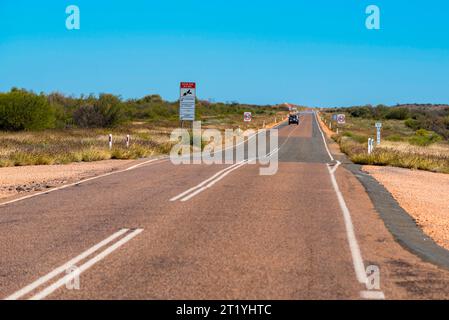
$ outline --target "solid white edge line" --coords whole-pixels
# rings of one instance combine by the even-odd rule
[[[153,159],[140,163],[128,168],[121,170],[115,171],[85,179],[80,181],[69,184],[54,188],[44,191],[32,194],[19,198],[11,200],[6,202],[0,203],[0,207],[17,202],[21,201],[38,196],[60,190],[77,185],[90,181],[106,177],[111,175],[133,170],[146,164],[154,162],[160,160],[167,160],[167,157],[162,157],[164,158]],[[165,161],[160,161],[163,162]]]
[[[333,161],[335,160],[330,151],[327,145],[327,143],[323,132],[321,128],[320,124],[318,120],[318,116],[316,112],[314,112],[315,116],[315,119],[323,140],[326,150],[332,162]]]
[[[355,271],[357,279],[361,284],[366,285],[367,283],[367,278],[364,264],[360,249],[355,234],[351,216],[343,196],[340,190],[337,182],[335,177],[335,173],[338,168],[341,164],[341,162],[337,160],[337,163],[333,169],[327,163],[327,169],[328,169],[333,187],[338,199],[339,205],[343,214],[346,232]],[[322,130],[321,129],[319,124],[317,123],[323,138],[324,143],[331,159],[334,161],[334,159],[330,153]],[[376,295],[384,297],[381,299],[386,299],[382,291]],[[364,295],[368,295],[363,292],[372,292],[370,291],[363,291],[359,294]],[[315,112],[315,117],[317,122],[317,115]]]
[[[343,214],[346,231],[347,236],[352,257],[355,271],[358,281],[362,284],[366,285],[367,281],[367,278],[364,265],[359,246],[356,239],[353,225],[350,213],[345,201],[336,181],[335,175],[328,166],[328,169],[331,179],[332,184],[336,194],[339,205]]]
[[[335,173],[338,168],[341,164],[341,162],[337,160],[337,161],[336,165],[332,168],[331,172],[334,173]]]
[[[68,274],[32,297],[28,300],[39,300],[43,299],[67,283],[75,277],[80,275],[91,267],[95,264],[103,259],[126,243],[139,234],[144,230],[142,229],[137,229],[132,232],[109,247],[88,261],[78,268],[79,273],[75,274]]]
[[[4,300],[15,300],[20,298],[47,282],[61,273],[72,267],[77,263],[95,252],[102,247],[106,245],[124,234],[130,230],[128,229],[122,229],[90,248],[68,262],[55,269],[46,275],[38,279],[32,283],[14,293],[6,298]]]

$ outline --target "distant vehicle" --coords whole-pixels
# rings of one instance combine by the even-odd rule
[[[300,125],[299,124],[299,119],[298,115],[294,114],[291,114],[289,117],[289,125],[294,124]]]

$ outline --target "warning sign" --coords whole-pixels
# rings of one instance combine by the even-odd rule
[[[251,122],[252,120],[252,113],[250,112],[245,112],[244,115],[244,121],[247,122]]]
[[[195,120],[195,111],[196,89],[196,83],[192,82],[181,82],[180,89],[180,108],[179,112],[180,116],[180,120],[193,121]]]

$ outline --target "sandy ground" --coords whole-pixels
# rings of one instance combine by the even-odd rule
[[[104,173],[124,168],[136,160],[104,160],[106,161],[91,162],[87,163],[85,162],[62,165],[33,166],[15,167],[10,167],[0,168],[0,201],[9,198],[35,191],[42,191],[60,185],[77,181]]]
[[[375,177],[394,197],[399,203],[417,222],[422,229],[439,244],[449,250],[449,175],[445,174],[391,167],[364,166],[363,170]]]

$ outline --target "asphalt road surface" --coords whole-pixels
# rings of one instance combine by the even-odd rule
[[[10,299],[356,299],[439,298],[448,297],[449,272],[422,261],[399,245],[388,232],[375,210],[364,189],[352,174],[334,161],[328,152],[314,113],[303,113],[300,126],[282,124],[279,128],[278,174],[266,177],[259,174],[260,165],[173,165],[167,158],[145,163],[138,167],[30,198],[0,206],[0,297]],[[370,265],[379,268],[379,288],[367,286],[365,271]]]

